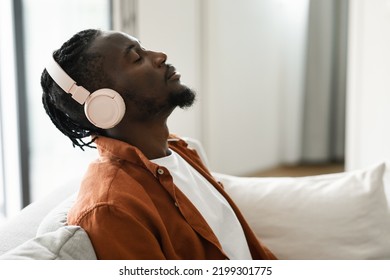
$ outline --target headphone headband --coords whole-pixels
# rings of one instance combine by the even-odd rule
[[[82,105],[86,101],[90,94],[90,92],[83,87],[77,85],[75,81],[67,74],[55,60],[52,55],[46,66],[46,70],[56,83],[59,86],[67,93],[71,94],[72,98]]]

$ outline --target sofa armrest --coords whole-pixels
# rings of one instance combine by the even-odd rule
[[[11,218],[4,223],[0,225],[0,255],[14,248],[28,240],[35,237],[39,226],[44,217],[55,207],[72,194],[78,190],[79,183],[78,179],[56,189],[44,198],[29,205],[22,210],[15,216]]]

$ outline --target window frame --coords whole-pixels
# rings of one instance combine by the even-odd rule
[[[14,3],[12,0],[2,0],[0,6],[1,6],[0,13],[1,20],[0,25],[0,97],[0,108],[1,136],[1,166],[3,202],[2,208],[4,217],[9,217],[18,213],[23,206],[22,198],[21,163],[19,139],[19,127],[18,90],[17,85],[15,40]]]

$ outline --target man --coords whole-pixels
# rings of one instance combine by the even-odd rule
[[[259,242],[230,198],[213,178],[194,150],[189,149],[184,141],[169,134],[167,119],[176,107],[184,108],[193,105],[195,93],[180,82],[180,75],[173,66],[166,63],[167,57],[164,53],[145,50],[134,37],[118,32],[104,32],[96,30],[84,30],[75,35],[53,54],[56,66],[47,67],[42,74],[43,104],[53,123],[78,146],[82,148],[96,143],[100,158],[91,164],[83,180],[77,200],[68,214],[68,223],[81,226],[88,234],[99,259],[274,259],[273,254]],[[124,104],[123,113],[115,124],[106,126],[94,123],[88,112],[88,103],[99,89],[105,88],[115,91]],[[68,74],[83,89],[72,84],[68,89],[60,83],[63,76]],[[97,118],[107,110],[104,106],[94,112]],[[88,89],[85,98],[80,102],[76,96]],[[59,66],[66,72],[58,79],[56,72]],[[93,141],[85,143],[82,139],[90,135]]]

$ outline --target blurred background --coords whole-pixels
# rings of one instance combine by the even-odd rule
[[[10,217],[27,205],[70,181],[79,182],[90,161],[96,157],[96,150],[83,151],[73,148],[71,142],[54,127],[41,104],[40,76],[51,53],[78,31],[89,28],[120,30],[138,37],[146,48],[166,52],[168,59],[182,73],[182,81],[198,92],[198,100],[194,107],[185,111],[176,110],[169,122],[171,133],[199,139],[207,152],[211,170],[239,176],[300,176],[356,169],[386,158],[390,153],[390,132],[388,127],[390,94],[390,54],[390,0],[182,0],[1,0],[0,8],[0,217]]]

